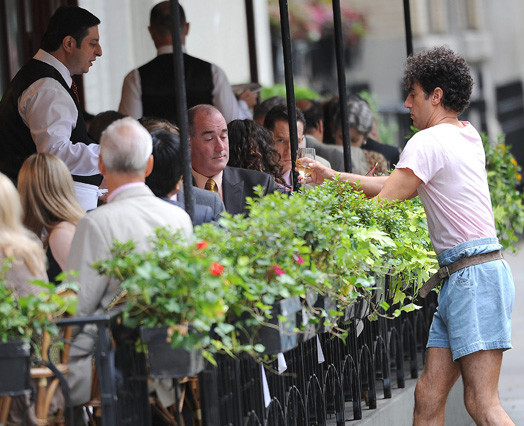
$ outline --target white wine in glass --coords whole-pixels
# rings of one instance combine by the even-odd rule
[[[310,176],[310,168],[305,165],[300,159],[305,158],[315,160],[315,148],[299,148],[297,154],[296,169],[299,173],[302,178]]]

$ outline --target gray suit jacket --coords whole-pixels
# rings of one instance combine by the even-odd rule
[[[118,293],[120,284],[117,280],[110,280],[96,271],[92,266],[95,261],[110,258],[110,250],[116,240],[123,242],[133,240],[136,244],[136,251],[146,251],[152,246],[149,237],[153,235],[156,228],[170,226],[174,231],[179,229],[186,240],[191,240],[193,227],[190,218],[184,210],[157,197],[145,185],[127,189],[117,195],[111,202],[92,211],[79,221],[72,243],[66,269],[80,272],[78,277],[79,287],[77,316],[102,315]],[[71,398],[74,405],[79,405],[89,400],[91,385],[91,355],[89,351],[94,344],[93,340],[84,334],[78,334],[73,341],[88,352],[72,346],[70,354],[70,371],[68,379],[71,390]]]
[[[222,185],[224,205],[229,213],[233,214],[246,213],[246,197],[255,197],[254,187],[260,185],[264,188],[263,195],[278,191],[275,181],[271,176],[265,173],[257,171],[226,166],[223,172]]]
[[[218,221],[222,212],[226,210],[223,202],[217,193],[203,189],[193,186],[193,192],[195,200],[195,204],[199,204],[209,206],[213,211],[213,220]],[[177,200],[183,203],[185,209],[184,188],[183,190],[183,186],[177,194]]]

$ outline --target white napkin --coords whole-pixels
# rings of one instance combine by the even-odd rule
[[[287,370],[287,365],[283,353],[278,353],[277,357],[278,365],[278,370],[279,374],[281,374],[285,371]]]
[[[264,367],[261,363],[261,372],[263,388],[264,404],[266,408],[270,405],[271,401],[271,398],[268,385]]]

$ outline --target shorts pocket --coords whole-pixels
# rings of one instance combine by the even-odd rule
[[[469,273],[457,274],[450,278],[449,283],[447,318],[448,330],[450,338],[450,342],[454,342],[460,346],[461,341],[465,344],[469,341],[472,334],[478,334],[477,308],[476,305],[476,287],[474,281],[468,278]]]

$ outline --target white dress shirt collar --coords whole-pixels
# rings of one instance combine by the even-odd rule
[[[132,182],[120,186],[114,190],[108,195],[107,199],[107,203],[109,203],[119,194],[128,189],[141,186],[145,186],[145,182]]]
[[[52,55],[45,51],[41,49],[39,49],[33,58],[52,66],[61,74],[69,88],[72,84],[72,78],[69,69],[65,65]]]
[[[173,45],[164,45],[166,46],[161,46],[161,47],[157,49],[157,57],[158,55],[167,54],[172,54],[174,51]],[[187,53],[186,48],[185,46],[182,46],[182,49],[183,53]]]

